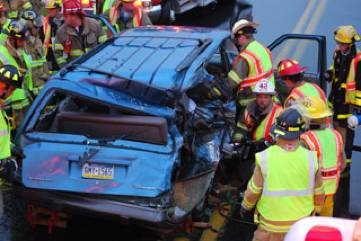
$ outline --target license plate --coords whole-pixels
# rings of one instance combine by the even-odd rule
[[[82,176],[83,178],[100,179],[113,179],[114,177],[114,166],[104,165],[101,164],[85,163],[82,168]]]

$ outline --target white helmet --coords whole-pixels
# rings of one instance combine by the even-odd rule
[[[242,34],[242,32],[241,30],[246,27],[250,27],[254,29],[255,30],[259,25],[260,24],[250,21],[249,21],[245,19],[241,19],[235,23],[232,28],[232,38],[234,38],[236,34]]]
[[[259,81],[258,81],[254,87],[253,92],[253,93],[258,94],[267,94],[274,95],[275,93],[275,87],[272,81],[270,81],[267,79],[263,79]]]

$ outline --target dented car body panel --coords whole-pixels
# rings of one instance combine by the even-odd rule
[[[20,128],[17,139],[25,154],[19,174],[19,192],[33,203],[58,210],[74,212],[81,211],[111,215],[146,223],[147,226],[173,226],[185,219],[193,210],[203,202],[213,180],[217,166],[221,158],[220,152],[221,144],[229,135],[229,128],[223,115],[225,102],[202,104],[203,113],[211,113],[208,126],[200,128],[194,124],[198,117],[195,110],[202,105],[190,99],[185,92],[201,81],[210,81],[209,75],[203,65],[219,50],[219,46],[228,35],[226,31],[197,28],[159,27],[144,27],[126,31],[66,66],[49,81],[31,106]]]

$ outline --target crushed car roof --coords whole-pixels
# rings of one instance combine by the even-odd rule
[[[123,32],[95,50],[74,62],[64,70],[60,72],[61,78],[73,81],[78,81],[84,78],[93,78],[98,79],[106,77],[117,77],[135,81],[139,83],[159,89],[177,91],[183,91],[192,86],[195,81],[199,79],[199,73],[196,73],[202,63],[210,57],[218,48],[221,43],[229,34],[229,32],[221,30],[206,28],[199,28],[151,26],[132,29]]]

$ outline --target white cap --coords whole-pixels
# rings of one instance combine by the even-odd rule
[[[260,94],[267,94],[274,95],[275,93],[275,87],[272,81],[270,81],[267,79],[263,79],[259,81],[258,81],[255,86],[253,90],[253,93]]]

